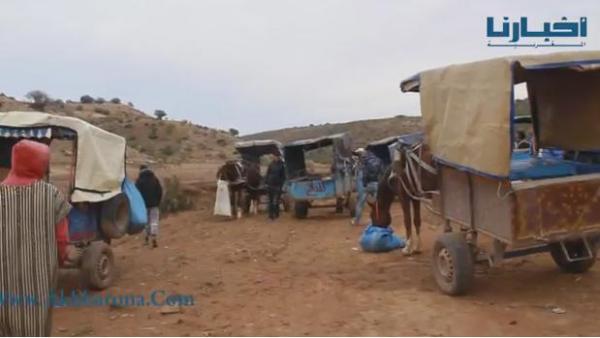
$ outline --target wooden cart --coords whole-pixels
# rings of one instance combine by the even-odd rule
[[[579,153],[600,149],[600,135],[598,131],[600,99],[597,93],[600,88],[600,52],[582,52],[496,59],[427,71],[404,81],[401,85],[403,91],[421,92],[421,102],[427,141],[432,150],[438,171],[439,198],[434,199],[434,206],[444,221],[443,232],[435,241],[432,259],[434,277],[440,289],[447,294],[456,295],[466,293],[472,284],[475,263],[480,262],[497,265],[504,259],[548,251],[558,266],[565,272],[581,273],[591,268],[596,260],[597,243],[600,236],[600,167],[597,162],[581,160]],[[513,144],[515,123],[514,86],[518,83],[526,83],[529,96],[534,146],[530,154],[525,154],[526,174],[518,175]],[[491,237],[491,247],[483,250],[478,235]],[[542,155],[550,149],[559,151],[557,158],[546,158]]]

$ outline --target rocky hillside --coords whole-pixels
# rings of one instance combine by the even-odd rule
[[[108,131],[118,134],[126,138],[129,146],[128,157],[152,162],[177,164],[210,161],[220,161],[233,156],[235,138],[229,132],[217,130],[183,121],[160,120],[134,108],[131,104],[105,102],[101,103],[83,103],[70,101],[52,100],[41,107],[31,103],[17,100],[0,93],[0,111],[42,111],[53,114],[70,116],[80,118]]]
[[[263,132],[244,136],[242,138],[247,140],[268,139],[274,139],[284,143],[296,140],[316,137],[343,132],[349,132],[353,140],[354,147],[361,147],[370,142],[387,137],[396,135],[400,135],[417,131],[421,128],[421,118],[417,116],[406,116],[401,115],[391,118],[375,119],[354,121],[345,123],[330,123],[319,125],[312,125],[304,127],[296,127]]]

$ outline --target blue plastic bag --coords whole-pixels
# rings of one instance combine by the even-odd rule
[[[124,193],[127,197],[129,201],[129,226],[127,231],[129,234],[133,234],[141,232],[145,227],[148,222],[148,218],[147,211],[144,200],[141,194],[133,182],[126,177],[123,183],[122,189]]]
[[[363,232],[361,237],[359,243],[363,250],[367,252],[388,252],[405,246],[405,241],[401,238],[393,233],[393,229],[390,227],[381,227],[370,225],[368,225]]]

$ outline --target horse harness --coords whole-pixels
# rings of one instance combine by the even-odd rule
[[[424,191],[422,187],[421,178],[422,171],[425,170],[433,175],[437,175],[437,169],[422,160],[422,155],[423,143],[420,142],[410,146],[403,146],[400,151],[403,153],[405,161],[404,166],[404,176],[392,169],[389,177],[388,178],[388,184],[390,184],[391,179],[396,176],[399,176],[402,187],[412,200],[427,200],[427,194],[440,194],[437,190]]]

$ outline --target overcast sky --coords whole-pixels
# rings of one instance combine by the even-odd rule
[[[42,89],[53,97],[78,100],[83,93],[108,98],[118,97],[149,113],[162,108],[174,119],[187,119],[199,124],[225,129],[234,127],[245,133],[285,127],[369,118],[419,114],[418,95],[402,94],[398,88],[400,80],[428,68],[510,54],[547,53],[549,49],[491,48],[486,46],[485,21],[486,16],[519,18],[528,15],[531,24],[558,20],[565,15],[571,21],[585,15],[588,19],[588,35],[585,50],[600,49],[600,4],[597,0],[581,1],[373,1],[327,0],[295,1],[274,0],[236,1],[145,1],[113,0],[91,1],[46,1],[0,0],[0,91],[20,98],[32,89]]]

